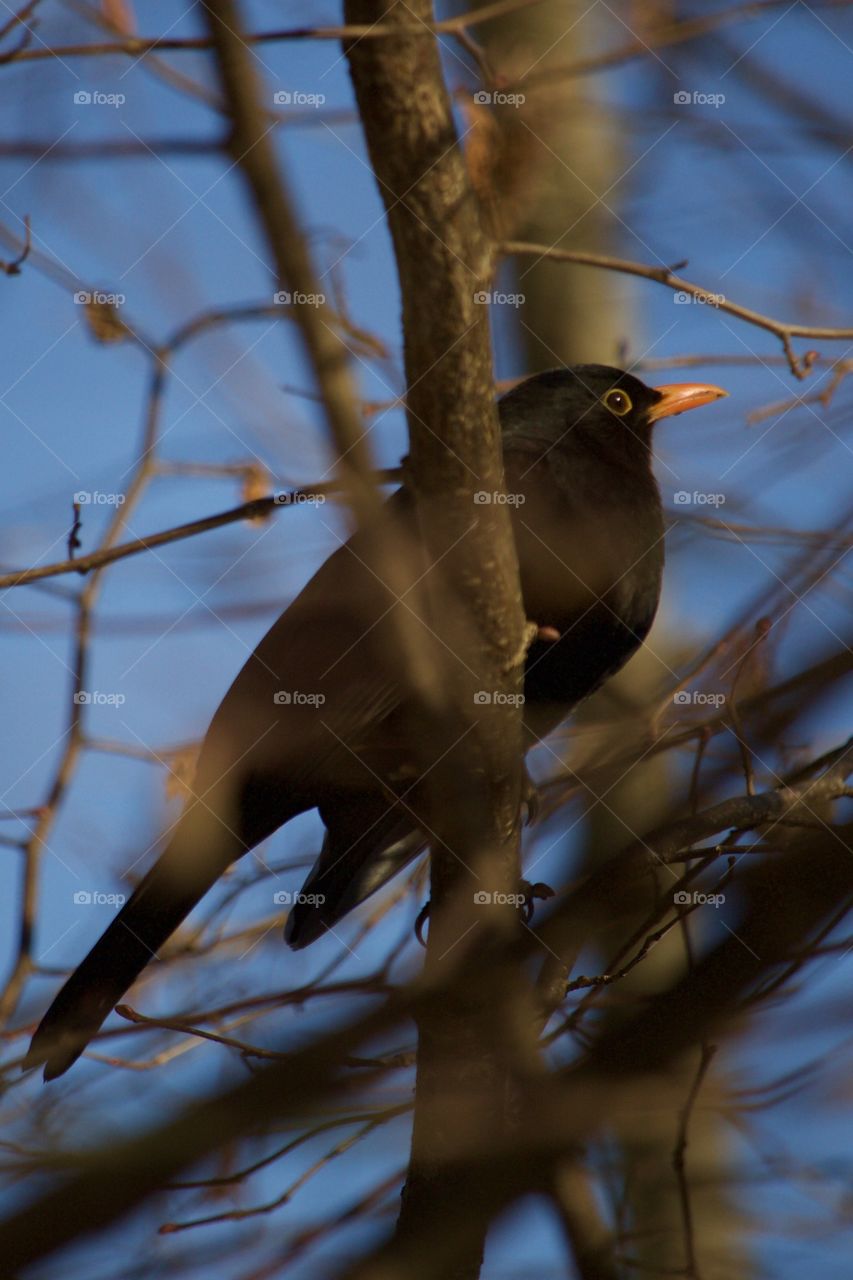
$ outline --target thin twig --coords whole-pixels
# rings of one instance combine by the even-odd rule
[[[680,1113],[678,1131],[672,1161],[677,1180],[684,1228],[684,1239],[686,1259],[685,1265],[686,1275],[692,1280],[700,1280],[696,1251],[690,1188],[686,1172],[686,1154],[688,1143],[688,1132],[691,1116],[705,1077],[716,1051],[716,1046],[703,1044],[700,1062],[684,1106]]]
[[[88,555],[47,565],[0,575],[0,588],[14,587],[72,572],[85,573],[130,556],[242,520],[251,520],[265,517],[280,508],[291,506],[319,496],[341,494],[342,487],[341,481],[329,481],[285,491],[247,502],[223,512],[136,539],[120,545],[101,549]],[[377,485],[396,482],[402,474],[399,468],[388,468],[371,473]]]
[[[28,257],[31,250],[31,228],[29,215],[25,215],[23,220],[25,229],[23,246],[18,256],[14,259],[8,262],[0,260],[0,270],[10,277],[21,274],[21,267]]]
[[[501,246],[503,254],[544,258],[611,270],[656,282],[677,292],[683,292],[705,303],[775,335],[782,341],[790,370],[799,379],[806,378],[814,363],[816,354],[809,352],[799,359],[792,349],[791,338],[796,336],[817,340],[848,340],[853,338],[853,328],[838,328],[783,322],[727,299],[707,287],[696,284],[677,275],[674,270],[665,266],[656,267],[617,257],[577,250],[565,250],[550,246],[518,241],[506,241]]]

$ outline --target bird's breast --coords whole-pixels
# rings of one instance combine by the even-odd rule
[[[654,521],[644,524],[602,515],[584,522],[583,532],[569,523],[557,534],[552,525],[550,545],[544,547],[537,536],[522,535],[522,582],[527,618],[560,637],[536,639],[526,656],[525,693],[529,722],[536,707],[542,732],[554,727],[577,705],[624,665],[643,642],[653,622],[659,599],[663,565],[663,540]]]

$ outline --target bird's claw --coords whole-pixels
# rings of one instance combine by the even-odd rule
[[[536,822],[540,811],[540,796],[539,791],[525,767],[523,777],[521,802],[525,809],[525,825],[530,826]]]
[[[555,890],[544,882],[531,883],[522,879],[519,886],[521,891],[524,895],[524,900],[519,909],[523,922],[529,924],[533,916],[536,900],[545,901],[555,896]]]
[[[523,896],[523,902],[519,905],[518,910],[524,923],[529,924],[534,912],[534,905],[537,900],[544,901],[554,896],[556,891],[544,882],[531,883],[523,879],[519,883],[519,888]],[[414,933],[421,946],[426,948],[427,944],[424,935],[424,928],[430,916],[431,903],[428,899],[419,912],[414,925]]]
[[[518,662],[525,658],[531,646],[536,642],[554,643],[561,638],[560,632],[554,627],[537,623],[528,619],[525,624],[522,645],[517,659],[508,664],[506,670],[512,670]]]
[[[427,901],[419,912],[415,922],[414,929],[415,936],[422,947],[426,948],[426,942],[423,935],[423,930],[429,917],[430,911],[430,900]]]

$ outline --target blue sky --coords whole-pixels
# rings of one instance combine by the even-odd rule
[[[44,159],[2,159],[0,225],[15,235],[30,215],[35,253],[19,277],[0,280],[1,384],[0,561],[9,569],[63,559],[75,492],[123,493],[140,449],[148,373],[146,356],[130,344],[95,343],[74,290],[98,288],[124,297],[120,311],[157,343],[207,307],[271,302],[274,277],[239,183],[218,156],[164,155],[69,163],[50,158],[49,144],[219,137],[214,111],[125,59],[70,59],[4,66],[0,86],[4,138],[44,140]],[[851,325],[851,166],[844,142],[822,124],[795,125],[756,88],[756,67],[788,79],[833,117],[845,118],[853,56],[853,18],[847,8],[794,3],[723,29],[724,40],[667,49],[600,76],[601,130],[619,129],[632,168],[609,196],[619,254],[655,265],[689,260],[686,277],[777,318],[832,325]],[[838,532],[849,518],[852,391],[845,382],[830,405],[794,406],[749,425],[753,410],[825,386],[825,371],[800,388],[779,363],[779,340],[709,306],[679,303],[661,286],[620,276],[629,354],[660,359],[694,353],[767,359],[746,369],[713,362],[684,376],[719,382],[732,393],[724,408],[670,421],[657,432],[658,476],[674,521],[661,622],[678,635],[687,663],[764,588],[775,593],[770,616],[786,621],[773,661],[778,676],[849,637],[849,571],[842,562],[803,602],[786,593],[793,547],[701,538],[673,505],[675,491],[722,492],[731,522]],[[285,511],[264,527],[240,524],[124,562],[106,573],[96,613],[91,689],[125,699],[93,708],[90,733],[133,749],[177,746],[201,734],[227,685],[267,626],[337,542],[347,517],[329,505]],[[365,399],[384,400],[403,391],[398,290],[378,193],[368,170],[344,61],[333,41],[265,44],[258,57],[270,91],[324,95],[323,104],[295,108],[275,137],[330,296],[345,297],[350,318],[387,344],[388,359],[362,358],[355,364]],[[312,389],[294,326],[264,318],[207,335],[178,355],[163,407],[163,459],[201,464],[259,463],[276,487],[323,478],[331,462],[316,404],[285,388]],[[74,907],[75,890],[121,891],[123,871],[153,843],[176,802],[165,799],[162,769],[121,755],[87,751],[49,839],[37,952],[51,969],[75,964],[109,921],[111,906]],[[68,598],[80,581],[61,577],[47,587],[15,589],[0,596],[3,806],[40,804],[56,765],[66,721],[72,644]],[[76,1104],[62,1130],[64,1141],[92,1142],[225,1082],[238,1068],[205,1047],[127,1087],[98,1064],[82,1063],[66,1085]],[[174,1011],[196,991],[237,994],[305,982],[334,960],[332,943],[295,955],[284,950],[277,927],[242,968],[230,962],[144,991],[146,1011]],[[237,504],[242,493],[234,477],[156,477],[127,525],[132,537]],[[405,1153],[404,1122],[398,1121],[307,1186],[293,1206],[299,1225],[353,1199],[364,1167],[389,1172]],[[497,1237],[489,1277],[557,1264],[560,1236],[541,1210],[522,1207]],[[775,1112],[803,1156],[821,1165],[849,1148],[849,1123],[808,1095]],[[295,1044],[349,1007],[339,999],[306,1016],[292,1009],[251,1029],[256,1037]],[[796,731],[819,752],[850,730],[850,690],[843,688]],[[419,900],[412,894],[341,971],[365,973],[410,925]],[[248,10],[256,27],[336,23],[337,6],[259,3]],[[21,888],[16,854],[8,850],[0,871],[0,928],[4,966],[11,956]],[[377,464],[394,465],[405,449],[405,422],[398,410],[378,417],[369,437]],[[513,309],[494,309],[498,377],[524,373]],[[268,857],[277,865],[311,855],[319,830],[310,816],[273,841]],[[143,33],[196,34],[197,16],[151,0],[140,19]],[[46,4],[36,40],[54,47],[85,34],[69,10]],[[778,1070],[818,1050],[828,1057],[841,1032],[785,1038],[778,1044]],[[791,1005],[786,1016],[847,988],[850,964],[830,961],[820,987]],[[250,887],[228,917],[231,924],[270,913],[268,881]],[[624,21],[605,5],[596,7],[597,34],[606,49],[626,41]],[[78,1255],[88,1275],[114,1274],[113,1237]],[[758,1243],[776,1277],[801,1275],[801,1263],[769,1239]],[[830,1237],[812,1255],[826,1277],[847,1275],[842,1248]],[[210,87],[207,58],[189,54],[165,57],[166,64]],[[112,505],[84,508],[83,548],[94,548]],[[56,984],[54,978],[31,982],[21,1016],[36,1018]],[[252,1184],[251,1199],[275,1195],[287,1177],[278,1166]],[[445,60],[453,89],[478,87],[453,50]],[[850,354],[853,344],[796,342],[836,358]],[[276,1238],[276,1218],[252,1220],[251,1239]],[[402,1075],[381,1091],[386,1100],[406,1098],[411,1081]],[[725,96],[722,104],[672,102],[678,93]],[[73,101],[80,94],[124,96],[119,105]],[[121,1100],[121,1112],[97,1105],[105,1090]],[[765,1041],[742,1046],[744,1070]],[[136,1219],[132,1235],[147,1236],[145,1216]]]

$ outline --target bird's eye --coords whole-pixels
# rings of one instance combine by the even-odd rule
[[[604,405],[617,416],[624,416],[630,412],[633,407],[632,401],[629,395],[624,391],[620,389],[612,389],[604,395],[603,400]]]

